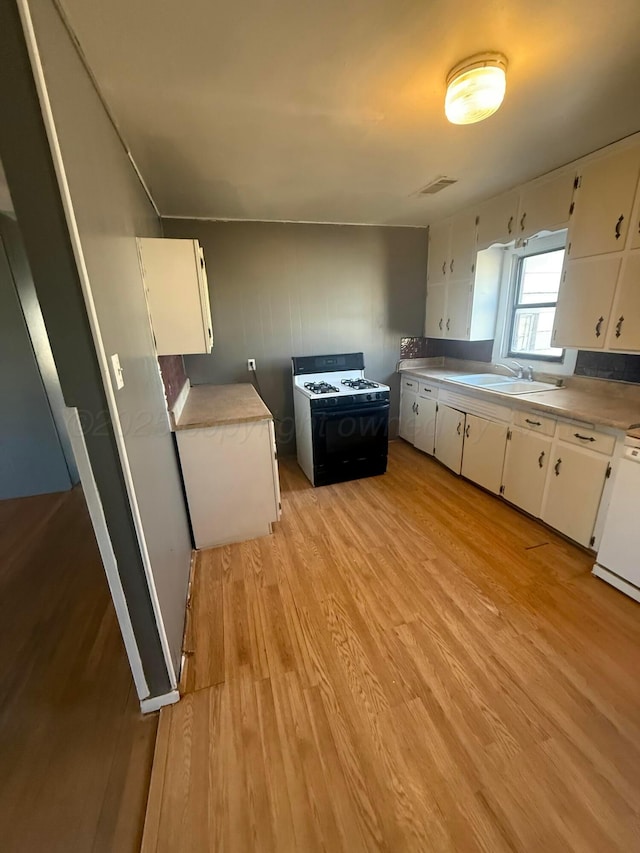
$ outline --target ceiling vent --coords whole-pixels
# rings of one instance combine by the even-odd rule
[[[439,176],[417,192],[418,195],[433,195],[439,192],[453,184],[457,183],[457,179],[453,179],[443,176]]]

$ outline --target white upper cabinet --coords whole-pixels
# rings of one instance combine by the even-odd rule
[[[451,244],[451,219],[442,222],[429,226],[428,251],[428,263],[427,286],[447,280],[449,264],[451,260],[450,252]]]
[[[210,353],[213,343],[213,334],[207,278],[203,252],[197,240],[185,239],[138,238],[138,247],[149,312],[158,355]]]
[[[574,207],[568,237],[567,253],[572,259],[624,250],[627,235],[629,231],[633,203],[640,170],[640,146],[634,145],[589,161],[579,170],[577,187],[574,198]]]
[[[568,227],[575,179],[575,168],[557,174],[530,182],[521,188],[519,209],[515,232],[517,238],[528,238],[542,231],[553,231]]]
[[[609,349],[627,351],[640,351],[640,252],[635,252],[630,254],[624,259],[613,306],[607,344]]]
[[[451,239],[447,275],[450,281],[464,281],[471,282],[475,266],[476,244],[476,234],[475,215],[471,213],[463,213],[454,217],[451,224]]]
[[[572,347],[590,349],[600,349],[604,348],[620,264],[620,256],[605,256],[591,259],[570,260],[566,265],[559,292],[552,337],[553,347]]]
[[[447,283],[443,281],[437,283],[428,285],[427,292],[426,308],[425,337],[434,338],[440,338],[445,336],[445,325],[447,318]]]
[[[516,219],[518,211],[519,191],[511,191],[481,204],[477,210],[477,216],[476,221],[477,225],[476,236],[478,249],[483,249],[495,244],[506,244],[516,238]]]

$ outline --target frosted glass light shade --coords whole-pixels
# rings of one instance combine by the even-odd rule
[[[472,57],[457,66],[451,71],[447,80],[447,91],[445,101],[445,113],[448,120],[455,124],[469,124],[482,121],[497,111],[505,97],[507,60],[500,54],[484,54],[477,57]]]

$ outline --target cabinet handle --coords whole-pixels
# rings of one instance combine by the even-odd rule
[[[585,441],[594,442],[597,440],[592,436],[585,436],[580,434],[576,432],[574,436],[580,440]]]
[[[415,412],[417,416],[419,413],[419,403],[416,403],[416,407]]]
[[[515,217],[511,216],[508,221],[507,229],[510,236],[511,235],[513,228],[513,220],[514,218]]]
[[[530,420],[532,419],[527,418],[526,417],[525,422],[531,425],[537,426],[541,426],[541,422]]]
[[[412,404],[412,410],[415,414],[416,408],[416,404],[414,401]]]
[[[621,227],[622,223],[624,220],[624,215],[620,215],[615,226],[615,239],[618,240],[621,236]]]
[[[452,259],[450,263],[450,272],[453,273],[454,267],[454,259]]]
[[[544,466],[545,451],[542,451],[538,459],[538,462],[539,468],[543,468]]]
[[[521,231],[524,231],[526,216],[527,215],[525,211],[522,216],[520,222],[520,227]]]
[[[622,326],[624,321],[624,317],[622,314],[617,322],[615,334],[616,338],[620,338],[622,330]]]
[[[559,476],[560,472],[560,468],[562,463],[561,457],[560,459],[559,457],[554,467],[555,475]]]
[[[457,434],[460,435],[461,435],[461,432],[462,424],[460,421],[457,426]]]
[[[595,326],[595,335],[597,338],[600,337],[602,324],[604,321],[604,317],[600,316]]]
[[[470,425],[468,423],[465,429],[465,434],[466,438],[469,438]]]
[[[450,329],[450,318],[448,318],[446,324],[446,330],[449,331]]]
[[[446,261],[444,261],[442,265],[442,271],[443,277],[446,273]]]
[[[444,329],[443,328],[443,318],[440,318],[439,323],[438,325],[440,330]]]

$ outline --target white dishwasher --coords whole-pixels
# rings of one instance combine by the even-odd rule
[[[593,570],[593,574],[609,583],[636,600],[640,602],[640,439],[628,436],[625,440],[623,456],[619,464],[596,563]]]

